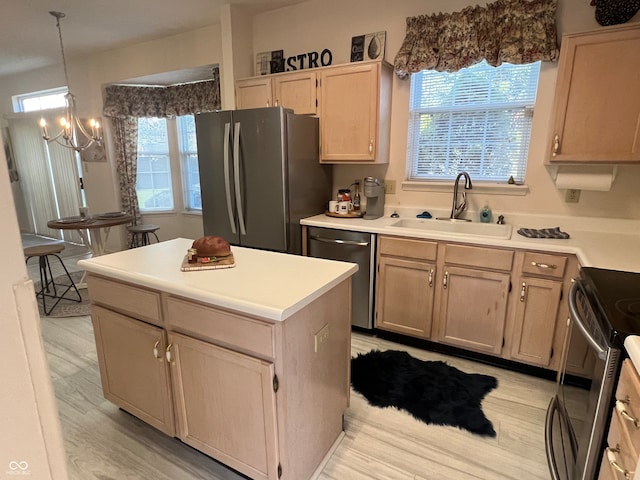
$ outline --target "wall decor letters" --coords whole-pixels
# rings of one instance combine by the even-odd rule
[[[327,66],[332,64],[332,53],[329,49],[325,49],[320,52],[310,52],[288,57],[286,61],[286,71],[291,71],[312,68],[317,68],[320,66]]]
[[[261,52],[256,55],[256,60],[255,75],[257,76],[283,72],[288,71],[292,71],[327,66],[332,64],[332,52],[328,49],[324,49],[320,52],[314,51],[291,56],[284,58],[283,50],[267,52]]]

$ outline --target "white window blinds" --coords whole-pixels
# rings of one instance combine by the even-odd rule
[[[498,67],[491,67],[485,61],[453,73],[425,70],[411,75],[411,91],[408,148],[409,180],[453,180],[460,171],[467,171],[474,181],[507,182],[512,176],[516,183],[523,183],[525,176],[532,118],[540,67],[540,62],[521,65],[502,64]]]

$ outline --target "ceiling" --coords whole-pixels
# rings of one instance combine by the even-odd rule
[[[51,10],[63,12],[67,15],[61,21],[62,32],[65,54],[67,58],[115,48],[168,36],[210,25],[220,23],[220,6],[228,3],[241,5],[254,13],[303,2],[307,0],[113,0],[106,1],[73,0],[3,0],[2,5],[4,14],[0,16],[0,77],[29,71],[62,62],[55,18],[47,12]]]

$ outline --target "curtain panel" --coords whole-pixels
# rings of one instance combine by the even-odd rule
[[[408,78],[410,74],[426,69],[451,72],[468,67],[485,59],[491,66],[498,66],[504,62],[518,64],[556,60],[559,54],[555,19],[557,0],[500,0],[483,6],[469,6],[458,12],[408,17],[405,39],[395,59],[395,73],[400,78]]]

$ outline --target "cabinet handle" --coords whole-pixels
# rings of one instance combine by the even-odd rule
[[[446,272],[444,273],[443,282],[443,288],[446,289],[447,289],[448,277],[448,272]]]
[[[629,479],[633,472],[628,471],[618,463],[616,457],[616,453],[621,452],[618,444],[615,448],[607,447],[606,449],[607,455],[607,459],[610,464],[614,469],[623,474],[625,479]]]
[[[368,149],[370,154],[374,153],[373,152],[373,140],[370,140],[369,148]]]
[[[556,156],[560,148],[560,140],[558,135],[555,135],[554,139],[552,156]]]
[[[532,266],[537,267],[543,269],[556,269],[558,265],[552,264],[540,263],[533,261],[531,263]]]
[[[162,357],[159,353],[158,345],[159,347],[160,340],[157,340],[154,345],[153,349],[153,353],[154,357],[155,358],[161,361],[162,361]]]
[[[274,103],[274,105],[276,108],[279,104],[278,100],[276,99]]]
[[[523,302],[525,301],[526,291],[526,282],[522,282],[522,286],[520,294],[520,301]]]
[[[428,286],[431,287],[433,286],[433,278],[434,270],[432,269],[430,269],[428,279]]]
[[[616,400],[616,409],[624,419],[634,424],[634,428],[638,428],[640,424],[640,420],[627,412],[626,407],[630,403],[628,398],[624,400]]]
[[[268,99],[267,102],[266,107],[270,107],[270,102]]]
[[[172,360],[171,349],[173,345],[171,342],[166,348],[165,353],[166,358],[169,363],[172,363]]]

